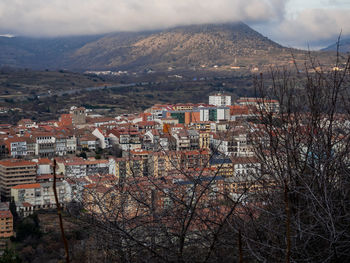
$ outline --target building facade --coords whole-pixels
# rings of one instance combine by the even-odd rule
[[[37,164],[34,162],[17,159],[9,159],[0,161],[0,187],[1,197],[4,199],[9,199],[10,197],[11,188],[17,185],[31,183],[35,183],[36,176]]]

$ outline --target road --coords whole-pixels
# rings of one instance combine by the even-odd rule
[[[75,94],[81,92],[87,92],[100,90],[109,89],[120,88],[131,87],[135,87],[136,85],[136,83],[130,83],[128,84],[123,84],[107,86],[90,87],[84,88],[75,88],[73,89],[60,91],[47,93],[42,93],[37,95],[38,98],[44,98],[56,96],[70,95]]]

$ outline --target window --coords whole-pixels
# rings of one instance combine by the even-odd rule
[[[43,193],[46,194],[48,194],[49,190],[49,187],[44,187],[43,189]]]

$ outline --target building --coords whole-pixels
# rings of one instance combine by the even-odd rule
[[[10,210],[9,209],[7,210],[0,210],[0,238],[8,238],[12,236],[13,236],[13,216]]]
[[[209,149],[210,147],[210,133],[206,131],[199,131],[199,148]]]
[[[12,137],[14,138],[9,138],[6,140],[5,141],[6,146],[8,150],[9,155],[14,158],[21,157],[23,157],[27,155],[27,145],[26,138],[20,137]]]
[[[214,107],[210,106],[212,107],[203,107],[199,108],[199,119],[201,122],[216,121],[214,122],[218,121],[229,120],[230,118],[230,108],[227,106],[220,106]]]
[[[236,139],[232,134],[228,133],[215,133],[217,134],[212,134],[210,140],[210,147],[212,151],[220,153],[226,155],[224,156],[229,156],[237,152],[238,145],[238,141]]]
[[[122,150],[127,152],[131,150],[138,149],[140,149],[142,145],[141,144],[141,136],[140,132],[136,129],[120,130],[114,129],[109,132],[109,137],[111,141],[111,144],[116,145],[118,145]],[[94,135],[97,137],[96,133]]]
[[[111,147],[111,143],[110,138],[104,131],[99,128],[96,128],[92,133],[98,140],[98,146],[103,149],[109,148]]]
[[[217,94],[209,96],[209,103],[210,105],[221,106],[230,106],[231,104],[231,96],[224,95],[223,93],[217,93]]]
[[[177,151],[190,150],[191,148],[191,142],[189,136],[188,130],[184,129],[177,131],[173,133],[173,136],[176,140],[176,149]]]
[[[17,124],[18,127],[23,128],[29,129],[30,128],[36,128],[39,126],[35,123],[37,122],[35,122],[30,119],[21,119]]]
[[[259,98],[242,97],[238,100],[237,101],[238,104],[242,106],[249,106],[247,107],[254,111],[256,110],[270,113],[278,113],[280,109],[280,106],[278,101],[273,99]]]
[[[79,145],[79,150],[96,150],[97,147],[96,146],[98,143],[98,138],[91,134],[88,134],[83,136],[78,139]]]
[[[10,159],[6,160],[0,160],[0,190],[2,199],[10,199],[10,192],[12,187],[22,184],[35,183],[37,164],[34,162],[17,159]]]
[[[42,182],[44,183],[23,184],[15,186],[11,188],[11,198],[16,202],[16,206],[18,211],[22,216],[26,216],[32,213],[36,210],[43,209],[48,209],[56,207],[56,203],[53,189],[52,182]],[[70,196],[67,183],[63,181],[58,181],[56,184],[57,193],[58,197],[58,201],[62,204],[70,201]]]
[[[45,157],[54,157],[56,152],[56,137],[51,134],[47,132],[41,132],[43,133],[38,133],[35,135],[36,143],[36,149],[35,154],[36,156]]]
[[[81,125],[86,123],[86,109],[83,107],[75,108],[77,107],[72,107],[70,113],[72,116],[72,124],[75,125]]]

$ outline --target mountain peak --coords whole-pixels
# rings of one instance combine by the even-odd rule
[[[92,68],[103,68],[103,63],[107,62],[108,67],[112,68],[125,69],[145,67],[149,67],[162,69],[170,67],[184,68],[193,66],[230,65],[239,58],[245,58],[249,56],[258,60],[262,53],[267,54],[284,49],[280,45],[268,39],[252,29],[244,23],[231,23],[229,24],[212,24],[181,26],[176,27],[157,32],[145,33],[142,35],[136,35],[127,42],[121,41],[122,37],[119,33],[98,40],[98,41],[90,43],[78,50],[73,55],[74,59],[80,64],[88,65]],[[86,59],[92,57],[92,64]]]
[[[16,38],[5,41],[0,41],[0,49],[5,51],[0,53],[0,66],[8,66],[25,67],[39,69],[47,68],[51,69],[64,68],[74,70],[140,70],[151,68],[158,70],[165,70],[169,68],[186,69],[193,67],[211,67],[215,65],[234,66],[261,65],[273,57],[281,59],[281,53],[287,53],[285,48],[263,36],[242,22],[237,23],[217,24],[205,24],[173,27],[163,30],[143,32],[128,32],[108,34],[102,36],[57,38],[53,40]]]

